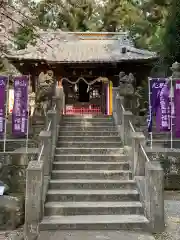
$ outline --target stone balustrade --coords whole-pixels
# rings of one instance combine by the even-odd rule
[[[136,182],[139,189],[141,200],[144,206],[145,214],[149,221],[151,231],[155,233],[163,231],[165,225],[164,220],[164,173],[159,162],[155,161],[151,161],[146,153],[145,148],[145,135],[141,132],[136,132],[133,123],[134,117],[131,111],[126,111],[123,105],[124,101],[123,97],[119,96],[117,88],[113,91],[116,92],[116,97],[113,98],[113,115],[119,134],[124,145],[125,152],[129,157],[129,161],[133,175],[133,177]]]
[[[52,109],[47,112],[46,122],[45,126],[45,130],[40,132],[39,138],[40,140],[39,149],[39,153],[37,159],[29,162],[26,175],[26,188],[25,211],[25,221],[24,234],[27,240],[31,240],[35,239],[38,235],[38,226],[43,216],[44,206],[45,199],[49,182],[52,165],[52,161],[54,157],[55,151],[56,142],[58,137],[60,121],[61,121],[62,113],[64,106],[64,95],[63,91],[59,91],[58,96],[56,93],[56,97],[53,97],[53,105]]]

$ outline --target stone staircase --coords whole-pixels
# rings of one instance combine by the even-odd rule
[[[138,229],[143,230],[148,229],[148,221],[144,215],[144,211],[141,203],[139,199],[139,193],[134,180],[132,180],[132,174],[129,168],[128,160],[124,153],[121,142],[113,122],[112,118],[103,116],[89,118],[81,116],[66,116],[63,121],[56,150],[55,160],[54,158],[52,173],[47,194],[44,212],[44,217],[40,225],[40,231],[51,230],[68,230],[72,229],[81,230],[117,230],[122,229],[126,230]]]

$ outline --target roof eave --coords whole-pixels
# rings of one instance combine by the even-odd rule
[[[40,62],[44,62],[57,64],[64,63],[100,63],[105,62],[103,63],[107,62],[108,63],[113,62],[111,63],[116,62],[126,62],[130,61],[128,62],[135,61],[147,61],[156,60],[160,57],[157,56],[154,56],[146,58],[140,58],[136,59],[138,58],[121,59],[104,60],[93,60],[77,61],[79,60],[73,61],[68,61],[70,60],[66,61],[65,60],[63,61],[49,61],[45,59],[34,59],[26,58],[22,59],[24,58],[19,58],[12,56],[8,56],[7,58],[8,60],[17,61],[27,61]]]

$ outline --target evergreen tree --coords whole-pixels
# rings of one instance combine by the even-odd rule
[[[166,29],[163,40],[164,47],[163,49],[162,56],[164,57],[165,65],[166,63],[168,67],[172,65],[172,63],[176,61],[180,62],[180,0],[174,0],[170,9],[169,14],[168,20],[166,25]]]
[[[116,0],[107,0],[103,7],[102,8],[101,14],[102,24],[102,30],[105,30],[111,32],[111,31],[115,32],[121,30],[130,31],[133,27],[135,24],[139,23],[142,19],[142,13],[138,7],[138,4],[130,0],[131,1],[123,0],[124,1]]]
[[[79,1],[71,0],[62,0],[58,1],[54,0],[50,0],[46,1],[41,1],[38,5],[34,7],[36,17],[36,21],[37,25],[38,25],[45,28],[58,28],[62,30],[75,31],[88,31],[95,30],[96,16],[97,16],[96,11],[96,5],[94,1],[92,0],[77,0]]]
[[[38,3],[29,3],[30,10],[33,17],[29,22],[24,24],[26,27],[20,27],[19,32],[15,35],[16,41],[19,45],[19,48],[24,48],[28,42],[34,41],[34,33],[32,30],[35,25],[42,29],[46,29],[50,28],[59,29],[66,31],[105,31],[112,32],[121,30],[130,32],[131,35],[135,41],[138,48],[147,48],[154,51],[161,52],[163,44],[163,39],[165,28],[165,24],[169,11],[170,13],[169,6],[171,6],[173,0],[149,0],[143,1],[139,0],[105,0],[101,2],[96,0],[42,0]]]

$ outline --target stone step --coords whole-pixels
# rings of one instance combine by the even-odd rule
[[[53,170],[52,173],[52,178],[55,179],[94,179],[112,179],[127,180],[133,177],[131,171],[125,170]]]
[[[68,161],[70,162],[64,161],[54,161],[53,164],[53,169],[56,170],[101,170],[129,170],[129,163],[127,162],[103,162],[87,161],[89,162],[83,161]]]
[[[125,230],[140,229],[147,229],[148,220],[142,215],[102,215],[89,215],[66,216],[64,216],[60,215],[58,216],[50,216],[44,217],[42,221],[39,226],[39,230],[41,231],[46,230],[68,230],[72,229],[83,230],[114,230],[121,229]]]
[[[85,231],[80,230],[76,230],[70,229],[72,230],[64,231],[61,230],[57,231],[41,231],[39,235],[38,240],[87,240],[136,240],[155,240],[154,236],[149,232],[145,232],[141,230],[131,231],[126,231],[118,229],[115,231],[106,230],[102,231],[96,230],[98,231],[92,230]],[[165,240],[160,237],[161,240]],[[164,235],[168,235],[166,234],[161,234]]]
[[[69,148],[73,147],[80,148],[80,147],[91,148],[99,146],[98,147],[106,148],[110,147],[111,148],[118,148],[122,147],[122,143],[120,141],[118,142],[100,142],[92,141],[88,142],[82,141],[76,142],[78,141],[58,141],[57,146],[58,147],[66,147],[64,148],[71,147]]]
[[[143,210],[142,205],[140,202],[133,201],[133,202],[128,201],[130,202],[47,202],[45,205],[45,213],[44,211],[45,216],[66,215],[64,216],[83,215],[97,215],[95,214],[102,215],[106,215],[110,214],[110,215],[114,214],[118,215],[123,214],[121,215],[136,214],[143,214]]]
[[[97,122],[114,122],[112,117],[110,116],[89,116],[91,115],[87,116],[83,115],[84,116],[72,116],[68,115],[70,116],[63,116],[63,122],[94,122],[92,121]]]
[[[55,161],[62,161],[60,160],[67,161],[98,161],[96,162],[103,161],[103,162],[110,161],[114,162],[117,161],[119,162],[124,161],[128,161],[128,156],[124,154],[105,154],[107,155],[101,154],[55,154]]]
[[[118,136],[118,132],[116,131],[74,131],[66,130],[68,131],[61,129],[59,136],[61,137],[68,136]]]
[[[129,190],[130,189],[135,190],[136,188],[136,184],[134,180],[113,180],[107,179],[109,180],[100,179],[96,180],[92,179],[51,179],[49,183],[49,189],[60,189],[65,190],[70,189],[74,190],[79,189],[79,190],[83,189],[88,190],[94,189],[94,190],[98,189],[102,190],[103,189],[110,189],[108,190],[117,189],[125,189]]]
[[[81,124],[78,126],[66,126],[68,125],[63,126],[63,131],[74,131],[72,132],[77,131],[102,131],[100,132],[105,131],[116,131],[116,130],[115,126],[81,126]],[[60,130],[61,132],[61,127]]]
[[[101,122],[95,121],[78,121],[80,122],[74,121],[76,122],[72,121],[73,122],[63,121],[61,125],[62,126],[107,126],[105,127],[110,126],[115,126],[114,122],[112,121],[107,121],[103,120],[105,121],[99,121]]]
[[[89,189],[82,189],[76,190],[78,189],[62,190],[58,190],[48,190],[47,195],[47,202],[54,201],[62,202],[67,201],[91,201],[139,201],[139,193],[137,190],[127,189],[122,190],[120,189],[111,189],[103,190],[97,189],[93,190]]]
[[[67,141],[80,142],[78,141],[83,142],[95,141],[99,142],[97,141],[103,142],[101,141],[106,142],[120,142],[121,140],[119,136],[80,136],[76,135],[72,136],[62,136],[62,132],[61,132],[59,137],[58,140],[61,141]]]
[[[103,155],[109,154],[113,154],[111,155],[115,154],[115,155],[124,153],[124,149],[122,148],[97,148],[99,147],[95,148],[84,148],[86,147],[80,148],[74,148],[70,147],[72,148],[66,147],[68,148],[63,147],[65,148],[56,148],[55,153],[56,154],[83,154],[81,155],[86,154],[105,154]]]

